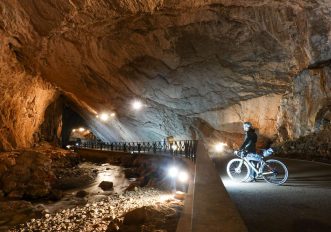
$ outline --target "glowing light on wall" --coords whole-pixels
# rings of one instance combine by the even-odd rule
[[[220,152],[224,151],[224,150],[227,145],[226,143],[221,142],[216,144],[215,143],[214,148],[216,152]]]
[[[136,100],[132,102],[132,108],[135,110],[140,110],[143,106],[142,102],[137,100]]]
[[[109,119],[109,115],[105,113],[103,113],[100,115],[100,119],[103,121],[107,121]]]

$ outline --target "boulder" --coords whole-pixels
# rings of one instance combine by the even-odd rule
[[[138,189],[139,184],[135,183],[131,183],[125,190],[126,191],[137,191]]]
[[[99,185],[100,188],[105,191],[112,190],[113,188],[113,182],[107,181],[102,181]]]
[[[112,222],[114,221],[110,222],[107,228],[106,232],[115,232],[119,230],[119,226],[114,222]]]
[[[133,210],[129,212],[124,215],[124,219],[123,224],[126,225],[131,225],[142,224],[146,221],[147,217],[147,207],[142,207]]]
[[[83,198],[89,194],[88,192],[84,190],[81,190],[76,193],[76,197]]]

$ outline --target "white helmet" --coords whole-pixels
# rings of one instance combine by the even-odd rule
[[[244,128],[244,130],[248,130],[248,129],[252,128],[252,123],[248,122],[244,122],[243,126]]]

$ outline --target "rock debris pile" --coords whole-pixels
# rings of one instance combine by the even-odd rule
[[[277,152],[279,156],[303,159],[310,160],[326,162],[331,163],[331,125],[329,127],[317,133],[313,133],[309,135],[301,137],[299,139],[291,141],[287,141],[280,146]]]

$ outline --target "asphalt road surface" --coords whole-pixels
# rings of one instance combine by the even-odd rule
[[[289,179],[284,185],[278,186],[270,184],[261,179],[254,183],[240,183],[231,181],[227,176],[226,171],[226,165],[229,160],[235,156],[229,155],[221,158],[214,158],[215,165],[230,196],[236,205],[250,232],[288,232],[292,231],[305,232],[331,232],[331,165],[321,163],[304,161],[289,159],[278,159],[285,163],[288,168],[289,174]],[[275,159],[279,158],[271,157]]]

